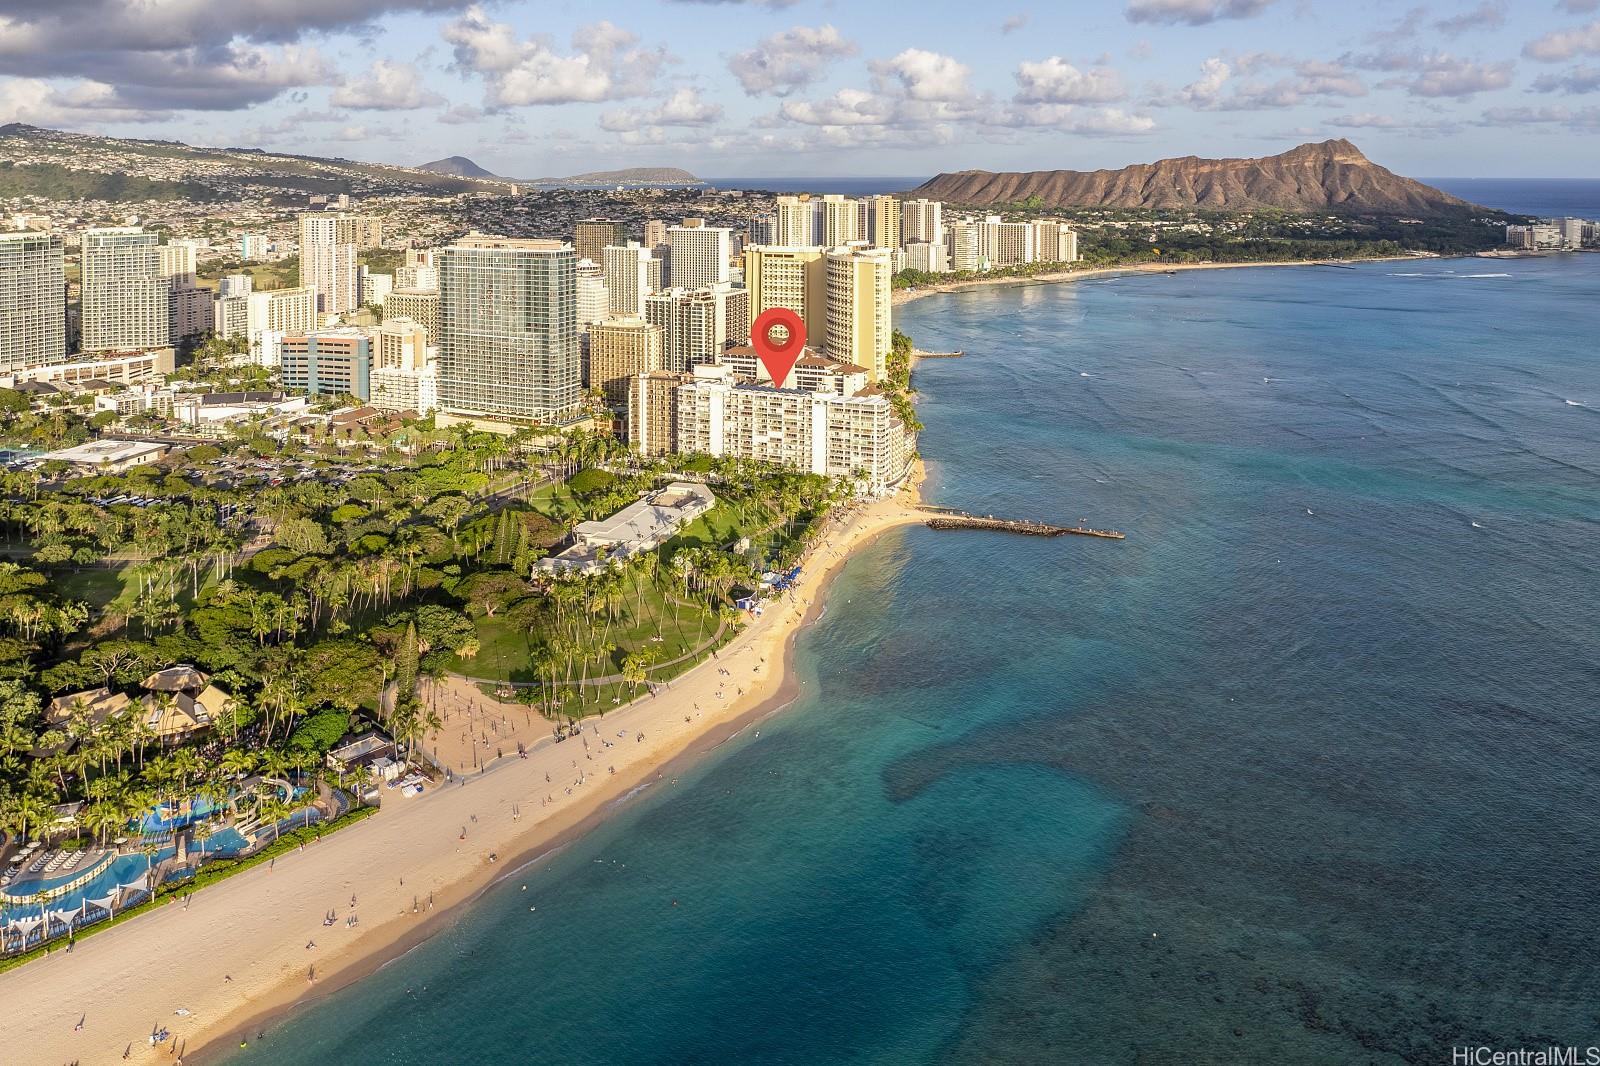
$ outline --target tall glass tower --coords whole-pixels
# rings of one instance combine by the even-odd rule
[[[439,259],[440,291],[438,353],[439,404],[449,414],[524,422],[558,422],[578,409],[580,397],[580,365],[577,326],[576,255],[571,245],[555,240],[519,239],[470,234],[444,250]]]

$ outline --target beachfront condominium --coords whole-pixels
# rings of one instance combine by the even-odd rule
[[[956,219],[945,225],[949,269],[953,271],[976,271],[984,265],[979,224],[969,219]]]
[[[1068,223],[1058,220],[1038,219],[1028,223],[1034,230],[1034,249],[1038,261],[1049,263],[1070,263],[1078,260],[1077,234]]]
[[[601,392],[609,406],[622,409],[626,404],[629,380],[637,375],[662,369],[662,357],[664,329],[641,318],[612,318],[592,324],[589,333],[588,388]]]
[[[668,261],[667,283],[676,288],[696,289],[729,282],[731,275],[730,263],[733,251],[732,230],[726,228],[679,225],[667,229]]]
[[[167,347],[171,343],[170,278],[162,273],[162,255],[157,234],[146,233],[135,226],[89,229],[83,234],[81,299],[82,351],[89,352],[133,350]]]
[[[830,249],[826,256],[826,330],[822,346],[830,358],[867,367],[874,382],[884,380],[887,356],[891,346],[891,296],[894,252],[861,246]]]
[[[782,246],[803,247],[817,244],[815,224],[816,210],[809,196],[779,196],[776,200],[774,212],[775,235],[770,243]]]
[[[677,452],[743,458],[856,482],[860,491],[881,496],[900,484],[910,471],[915,453],[915,435],[901,420],[892,402],[876,388],[845,394],[739,382],[729,366],[697,367],[691,380],[677,388]]]
[[[903,247],[904,264],[902,268],[927,273],[941,273],[949,270],[948,252],[943,242],[932,242],[919,241],[906,243]]]
[[[784,307],[799,315],[812,343],[819,343],[826,328],[826,266],[823,249],[819,247],[752,246],[744,250],[744,275],[746,287],[750,293],[750,312],[753,320],[772,307]]]
[[[867,217],[866,238],[875,248],[892,250],[900,247],[902,242],[902,212],[901,201],[890,195],[877,195],[867,199],[865,206]]]
[[[671,288],[645,299],[645,318],[664,330],[663,368],[674,371],[686,371],[696,365],[715,363],[730,344],[748,344],[750,327],[750,291],[725,284],[696,289]]]
[[[979,226],[980,257],[992,267],[999,267],[1031,263],[1037,261],[1036,230],[1031,224],[1024,222],[1008,222],[998,215],[989,215]]]
[[[901,238],[903,245],[914,242],[943,243],[945,239],[942,215],[943,202],[924,199],[905,200],[901,206]]]
[[[440,294],[438,345],[439,399],[441,409],[455,415],[521,422],[559,421],[575,413],[580,401],[580,374],[576,303],[576,255],[571,245],[558,240],[497,237],[473,233],[444,249],[439,258]]]
[[[621,246],[627,244],[627,226],[625,222],[592,218],[579,221],[575,224],[574,246],[578,259],[587,259],[598,264],[603,262],[603,251],[608,246]]]
[[[653,255],[652,250],[630,240],[627,244],[606,246],[603,250],[603,273],[608,295],[608,312],[615,316],[638,316],[642,314],[644,297],[662,287],[662,262]]]
[[[0,373],[59,363],[65,361],[65,297],[63,247],[61,237],[45,232],[30,231],[0,234]]]

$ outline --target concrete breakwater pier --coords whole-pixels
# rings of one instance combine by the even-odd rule
[[[975,529],[1011,532],[1026,535],[1051,537],[1071,534],[1120,540],[1127,536],[1120,531],[1093,528],[1081,523],[1076,526],[1066,526],[1021,519],[998,518],[992,515],[976,515],[956,509],[923,505],[919,509],[932,515],[924,523],[930,528],[942,530]]]

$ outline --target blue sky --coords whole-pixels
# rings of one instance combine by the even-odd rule
[[[623,166],[679,165],[705,176],[924,175],[945,169],[1109,168],[1174,155],[1267,155],[1303,141],[1347,136],[1378,162],[1414,176],[1600,176],[1600,0],[1440,0],[1416,5],[1315,0],[1114,0],[880,3],[875,0],[641,0],[595,3],[473,3],[445,0],[5,0],[0,5],[0,122],[408,163],[459,153],[502,175],[530,177]]]

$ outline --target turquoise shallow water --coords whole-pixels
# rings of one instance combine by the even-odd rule
[[[269,1031],[234,1063],[617,1063],[1448,1062],[1452,1044],[1588,1043],[1599,1035],[1600,791],[1600,577],[1600,377],[1594,340],[1600,256],[1208,272],[933,297],[905,307],[900,324],[928,348],[966,348],[966,359],[925,362],[917,374],[935,501],[1000,513],[1115,525],[1131,534],[1125,543],[908,530],[888,536],[848,564],[800,649],[800,703],[729,744],[672,785],[649,788],[588,838],[483,899],[442,935],[370,979]]]

